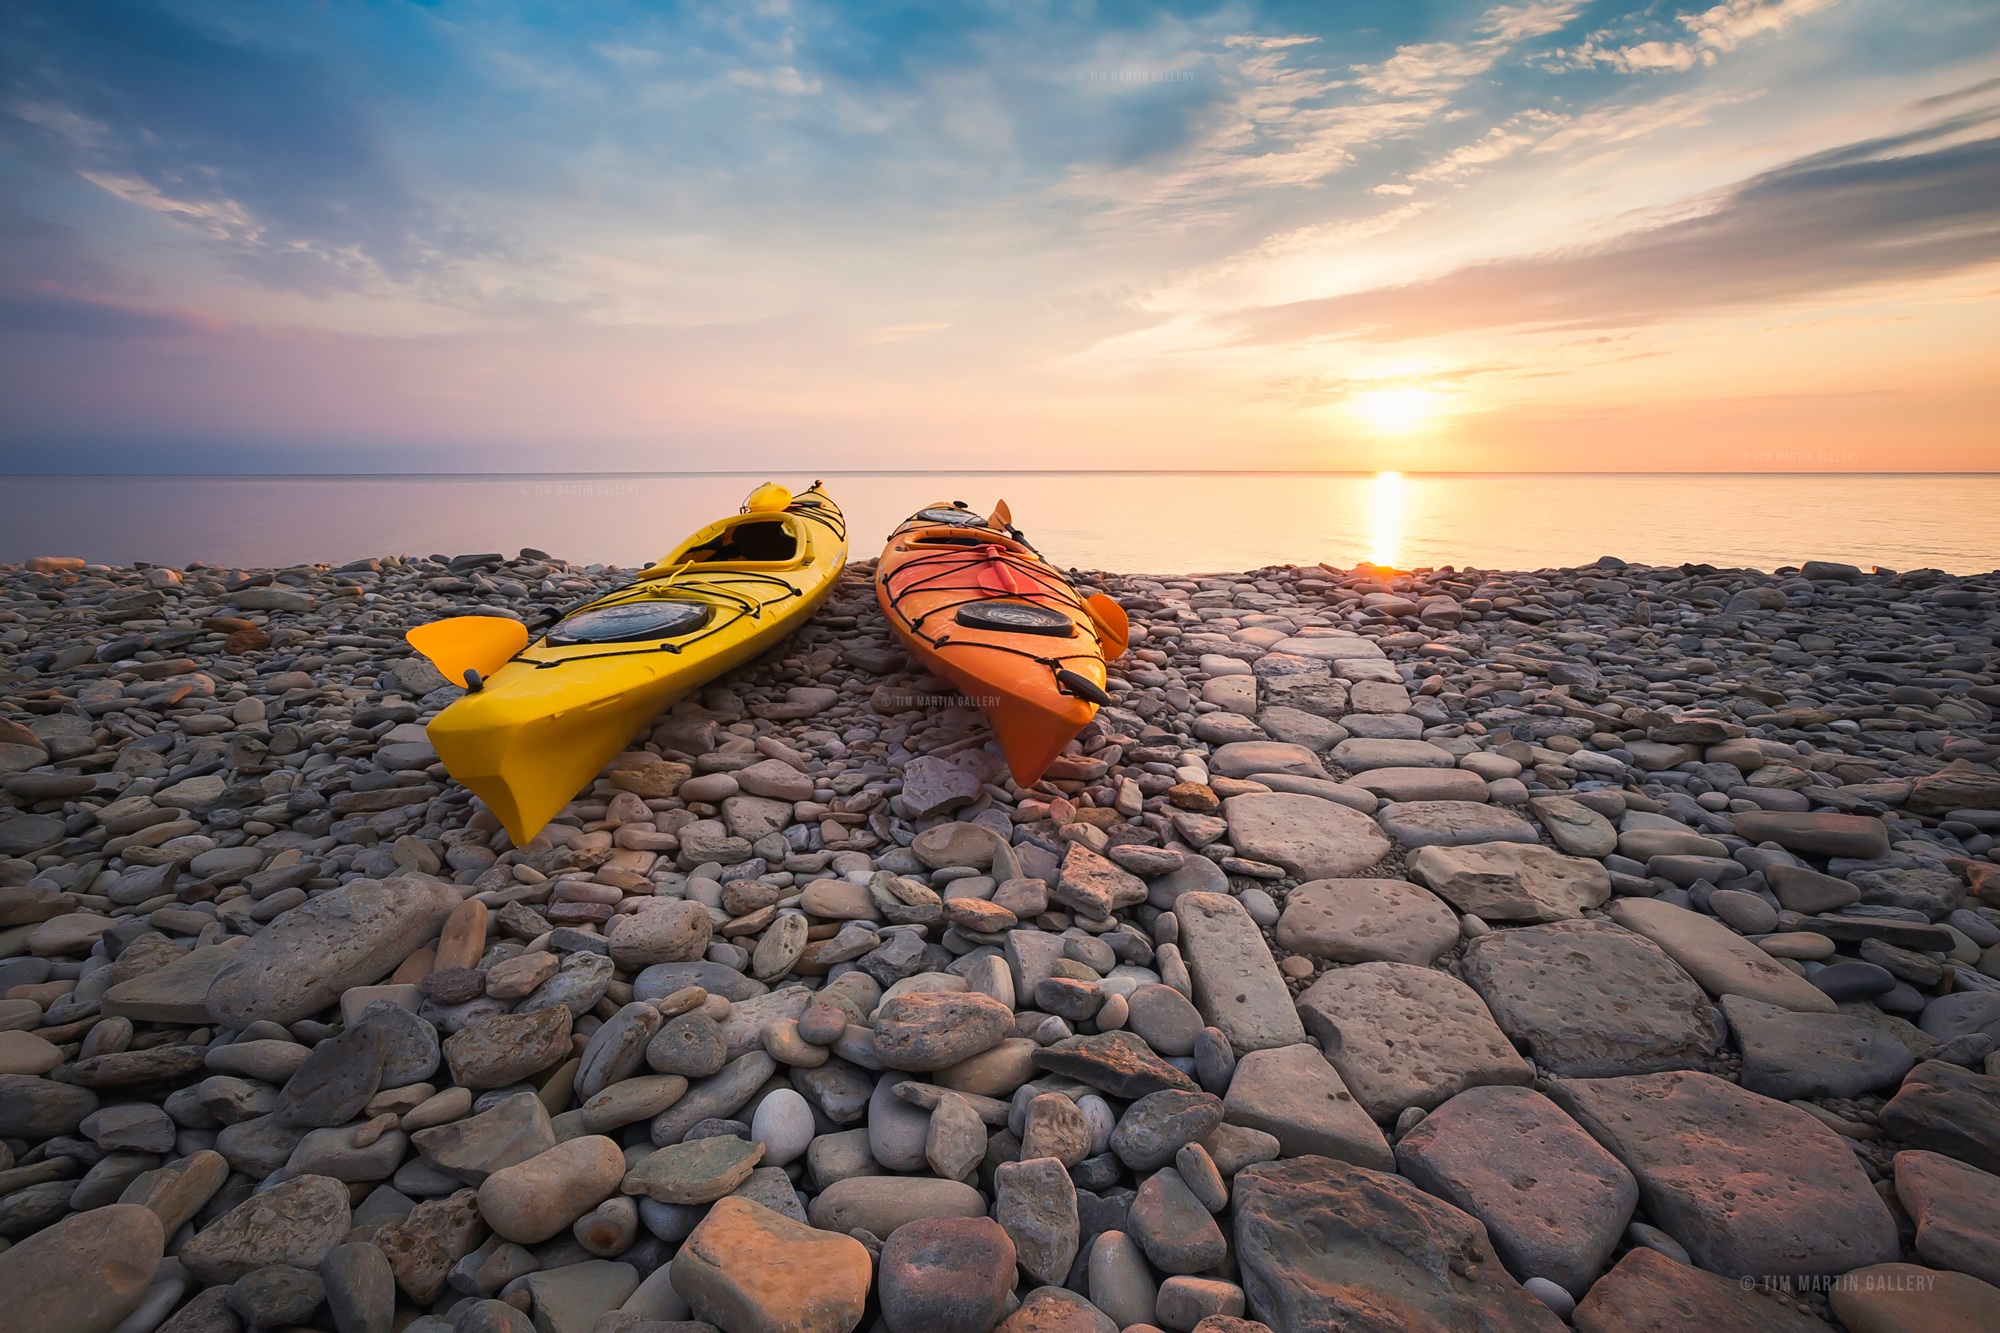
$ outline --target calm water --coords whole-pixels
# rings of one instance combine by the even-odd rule
[[[1196,572],[1315,562],[1524,569],[1582,564],[1606,554],[1653,564],[1692,561],[1770,569],[1811,559],[1968,573],[2000,568],[2000,475],[1258,474],[1042,473],[828,474],[829,490],[848,513],[854,557],[870,557],[896,520],[936,499],[961,499],[984,512],[1000,497],[1045,555],[1065,565],[1133,572]],[[0,477],[12,518],[0,531],[0,562],[41,554],[79,555],[96,562],[273,566],[395,553],[447,554],[535,547],[575,561],[639,565],[653,560],[700,523],[732,511],[762,475],[594,475],[331,477]],[[809,478],[776,477],[801,488]]]

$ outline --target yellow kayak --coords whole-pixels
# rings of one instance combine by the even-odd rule
[[[798,497],[773,484],[757,488],[743,512],[702,527],[629,585],[574,609],[488,674],[469,673],[472,689],[428,724],[428,737],[452,776],[487,802],[517,845],[525,844],[658,714],[703,684],[767,650],[803,623],[831,590],[846,561],[845,518],[817,482]]]

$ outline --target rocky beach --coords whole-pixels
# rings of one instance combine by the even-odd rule
[[[790,642],[669,709],[524,847],[440,765],[423,725],[461,694],[402,640],[410,626],[466,612],[534,620],[631,577],[528,550],[261,570],[98,566],[47,557],[0,569],[0,1321],[4,1333],[230,1333],[257,1328],[429,1333],[1306,1333],[1310,1330],[1973,1330],[2000,1325],[2000,574],[1597,564],[1531,572],[1285,566],[1191,577],[1071,572],[1125,606],[1134,629],[1103,710],[1034,789],[1014,784],[977,710],[907,664],[857,563]]]

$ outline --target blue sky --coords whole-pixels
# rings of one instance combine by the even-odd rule
[[[1726,0],[1722,3],[1151,5],[522,4],[485,0],[263,3],[14,0],[0,19],[0,466],[12,471],[647,469],[808,465],[1533,468],[1751,467],[1777,456],[1806,468],[1994,467],[1996,262],[2000,244],[2000,8],[1985,0]]]

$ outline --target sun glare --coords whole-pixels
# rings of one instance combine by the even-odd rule
[[[1370,546],[1370,562],[1376,565],[1391,568],[1395,567],[1399,544],[1403,504],[1403,477],[1398,471],[1377,473],[1372,486],[1371,503],[1373,519],[1373,534]]]
[[[1366,422],[1378,430],[1386,432],[1404,432],[1414,429],[1428,421],[1436,409],[1438,402],[1437,394],[1419,388],[1406,387],[1375,390],[1359,394],[1352,400],[1355,409]]]

